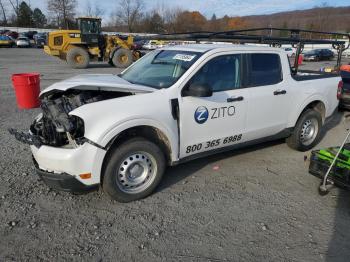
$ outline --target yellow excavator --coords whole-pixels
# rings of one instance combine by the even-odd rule
[[[50,32],[47,41],[47,45],[44,46],[44,51],[49,55],[54,56],[66,61],[71,67],[80,69],[87,68],[91,60],[92,61],[105,61],[112,65],[121,68],[126,68],[139,58],[141,57],[141,52],[137,50],[134,50],[134,37],[129,35],[126,40],[116,35],[103,35],[101,29],[101,18],[83,17],[77,18],[78,30],[61,30]]]

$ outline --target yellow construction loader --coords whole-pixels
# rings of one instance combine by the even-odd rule
[[[80,69],[87,68],[91,60],[92,61],[105,61],[114,66],[121,68],[126,68],[139,58],[140,58],[141,54],[138,50],[134,50],[133,46],[133,37],[129,36],[125,40],[118,36],[113,35],[103,35],[101,31],[101,18],[83,17],[77,18],[78,30],[61,30],[50,32],[47,41],[47,45],[44,46],[44,51],[48,54],[59,58],[66,61],[71,67]]]

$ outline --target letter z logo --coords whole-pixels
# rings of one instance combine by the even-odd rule
[[[202,106],[201,106],[197,108],[194,114],[194,118],[195,120],[198,124],[202,124],[206,122],[209,116],[208,109],[206,107]]]

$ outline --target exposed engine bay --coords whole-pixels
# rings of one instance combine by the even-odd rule
[[[44,94],[41,98],[41,105],[42,113],[38,116],[30,127],[30,130],[36,140],[40,140],[40,144],[58,147],[73,144],[78,144],[83,142],[82,140],[84,136],[84,124],[83,120],[76,116],[69,115],[70,112],[77,108],[86,104],[93,103],[109,99],[131,95],[133,93],[127,92],[120,92],[96,90],[84,90],[71,89],[64,91],[52,90],[52,91]]]

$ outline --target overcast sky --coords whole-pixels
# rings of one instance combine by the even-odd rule
[[[146,10],[147,9],[151,9],[160,5],[171,6],[176,6],[190,10],[198,10],[208,17],[211,17],[214,12],[218,18],[226,14],[230,16],[240,16],[260,14],[269,14],[282,11],[286,11],[300,9],[306,9],[314,7],[326,2],[330,6],[350,6],[350,0],[288,0],[290,1],[282,0],[175,0],[177,1],[169,0],[144,0]],[[77,0],[79,6],[77,14],[83,14],[83,11],[86,7],[87,2],[89,1],[93,4],[98,3],[105,11],[105,18],[108,18],[111,12],[118,1],[119,0]],[[38,7],[44,10],[46,9],[46,0],[26,0],[31,3],[32,8]]]

